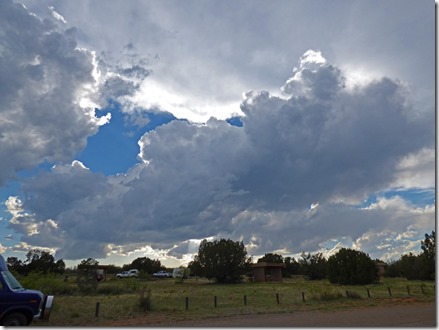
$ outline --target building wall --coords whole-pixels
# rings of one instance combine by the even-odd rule
[[[282,281],[282,273],[281,268],[275,267],[277,268],[269,268],[268,271],[269,269],[270,280],[273,281]]]
[[[282,281],[282,271],[280,267],[255,267],[257,268],[253,268],[254,280],[254,281],[258,282],[271,281]]]
[[[253,271],[254,277],[254,281],[258,282],[262,282],[265,281],[265,268],[261,267],[259,268],[254,268]]]

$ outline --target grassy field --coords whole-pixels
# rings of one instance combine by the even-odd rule
[[[247,283],[223,285],[210,282],[204,279],[190,279],[178,284],[172,279],[145,281],[134,279],[109,280],[100,284],[95,295],[82,295],[74,290],[75,285],[73,280],[56,284],[54,278],[51,284],[63,293],[62,285],[68,288],[63,291],[69,294],[56,294],[54,306],[50,321],[34,323],[34,326],[93,326],[108,325],[112,322],[143,317],[147,320],[155,320],[159,319],[178,320],[242,314],[263,313],[282,313],[300,310],[336,310],[399,303],[412,303],[416,301],[435,301],[435,282],[409,281],[402,279],[383,279],[378,284],[363,286],[345,286],[333,285],[326,281],[307,281],[301,277],[289,278],[280,283],[273,282],[261,283]],[[148,310],[144,310],[146,300],[150,305]],[[52,293],[42,287],[44,293]],[[150,298],[145,298],[149,289]],[[144,297],[141,302],[142,292]]]

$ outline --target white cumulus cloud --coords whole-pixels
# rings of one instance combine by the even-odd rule
[[[266,91],[248,92],[241,106],[243,127],[235,127],[221,120],[212,118],[204,124],[192,124],[185,121],[173,121],[146,134],[139,141],[141,162],[123,174],[108,177],[91,172],[85,164],[57,165],[48,173],[41,173],[23,183],[25,198],[19,204],[23,211],[18,216],[20,224],[11,223],[11,227],[21,235],[24,242],[37,245],[48,240],[51,246],[58,245],[59,256],[70,259],[105,257],[116,245],[125,255],[146,246],[183,258],[189,254],[188,243],[207,237],[228,237],[245,240],[254,255],[270,251],[289,251],[293,253],[318,250],[323,242],[342,237],[349,237],[354,243],[366,245],[365,237],[375,237],[379,232],[400,233],[415,230],[420,235],[434,225],[434,207],[419,209],[399,199],[382,200],[368,209],[340,202],[346,199],[358,203],[371,194],[389,188],[395,181],[395,171],[413,163],[409,156],[434,147],[434,114],[414,113],[400,82],[384,77],[353,89],[344,89],[342,70],[326,61],[319,51],[307,51],[299,61],[299,65],[283,88],[288,97],[277,97]],[[31,236],[25,229],[30,226],[35,230]],[[390,252],[381,248],[379,257]]]

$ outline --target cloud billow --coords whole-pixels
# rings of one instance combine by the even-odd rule
[[[149,71],[145,67],[144,59],[128,51],[123,54],[129,60],[115,65],[106,63],[103,55],[99,59],[95,52],[82,48],[77,44],[77,28],[65,28],[60,22],[65,23],[52,7],[48,7],[53,16],[42,19],[31,13],[22,5],[6,0],[0,3],[0,91],[0,169],[0,186],[4,185],[7,180],[16,178],[19,171],[32,169],[45,162],[54,163],[70,161],[86,147],[88,138],[99,131],[99,127],[109,122],[111,118],[110,114],[99,116],[97,109],[105,106],[110,99],[121,101],[126,97],[136,92],[142,79],[149,75]]]
[[[0,5],[1,53],[0,62],[0,155],[2,161],[0,165],[0,186],[7,180],[15,177],[17,171],[32,168],[45,161],[54,162],[71,160],[77,152],[84,148],[88,137],[96,133],[99,126],[106,122],[106,118],[96,118],[93,107],[81,106],[80,102],[93,97],[92,86],[96,83],[93,74],[93,53],[77,47],[74,27],[63,31],[59,29],[54,21],[49,19],[41,19],[29,13],[24,6],[3,0]]]
[[[243,127],[237,127],[213,118],[201,126],[182,121],[173,121],[146,134],[139,141],[141,162],[124,174],[106,177],[94,173],[77,163],[60,167],[47,174],[41,174],[23,185],[28,197],[23,202],[23,210],[34,215],[32,220],[22,214],[22,222],[42,227],[50,219],[56,223],[57,234],[62,238],[59,255],[65,258],[84,258],[89,256],[88,247],[79,243],[91,238],[99,248],[93,251],[96,256],[106,256],[109,244],[126,245],[133,243],[170,248],[188,240],[221,235],[245,240],[246,244],[253,244],[252,253],[281,249],[299,253],[301,249],[318,249],[320,243],[341,236],[351,236],[353,240],[377,231],[407,231],[408,222],[387,221],[381,208],[368,213],[352,206],[371,194],[389,187],[395,179],[395,169],[405,156],[425,148],[432,148],[434,143],[434,127],[430,117],[417,113],[408,103],[403,85],[386,77],[363,85],[347,88],[341,70],[327,63],[320,52],[308,51],[301,58],[293,76],[282,89],[285,97],[272,96],[268,91],[248,92],[241,106]],[[39,235],[28,235],[23,224],[10,226],[23,235],[23,240],[37,240]],[[313,213],[307,208],[314,203],[319,203],[318,212]],[[431,214],[421,214],[423,224]],[[62,207],[51,208],[55,199]]]
[[[266,92],[248,93],[241,107],[246,116],[242,119],[246,136],[251,142],[251,148],[257,151],[247,174],[240,176],[237,186],[250,192],[249,197],[253,200],[260,200],[260,205],[266,205],[267,209],[286,208],[309,205],[314,201],[326,201],[336,197],[362,199],[372,192],[386,187],[394,178],[395,167],[405,155],[426,146],[432,147],[434,127],[427,116],[419,118],[413,109],[409,107],[403,94],[405,90],[398,83],[386,78],[352,89],[343,88],[343,80],[340,70],[324,62],[319,64],[311,72],[307,66],[300,69],[286,85],[291,96],[286,100],[270,95]],[[320,81],[320,70],[333,77]],[[303,71],[307,72],[307,78],[303,79]],[[290,86],[294,80],[294,89]]]

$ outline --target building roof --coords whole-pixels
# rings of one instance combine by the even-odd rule
[[[259,262],[260,263],[253,264],[250,266],[254,268],[271,267],[284,268],[286,267],[284,263],[275,263]]]

